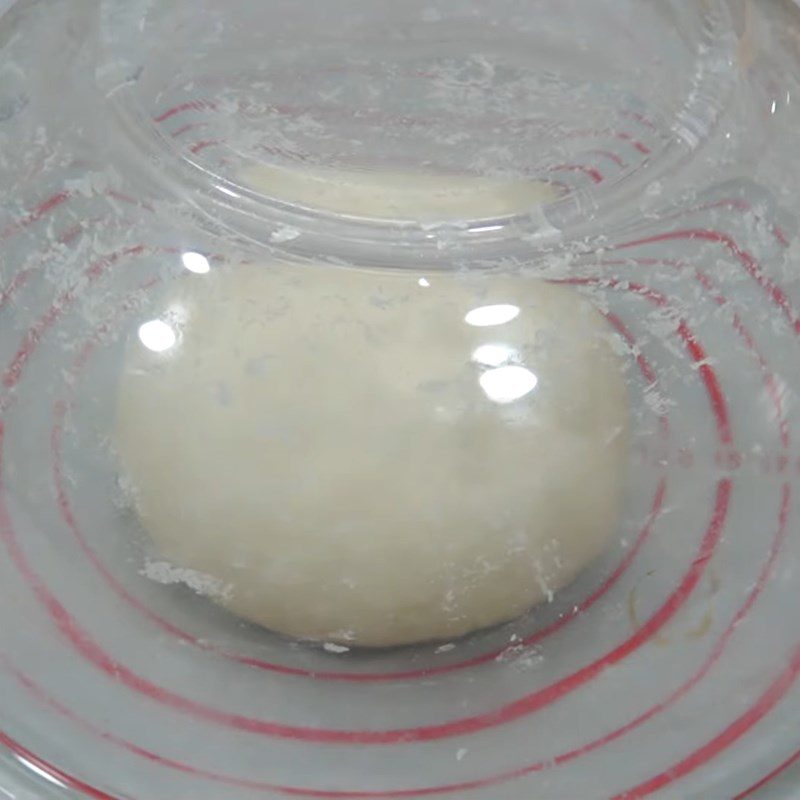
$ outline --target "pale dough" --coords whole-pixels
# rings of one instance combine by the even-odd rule
[[[626,387],[605,319],[572,289],[521,276],[471,276],[273,264],[219,267],[204,275],[188,275],[170,285],[154,315],[170,333],[162,353],[149,350],[137,337],[128,349],[119,392],[117,442],[124,469],[136,489],[138,510],[161,554],[176,565],[205,573],[226,588],[217,601],[243,617],[291,636],[355,645],[384,646],[455,637],[518,616],[566,584],[602,551],[617,523],[626,457],[627,416]]]
[[[324,169],[290,169],[260,164],[246,173],[244,181],[264,194],[297,205],[358,217],[405,220],[430,220],[445,221],[494,218],[526,212],[556,199],[557,195],[552,185],[542,181],[522,179],[506,180],[468,175],[383,171],[367,171]]]

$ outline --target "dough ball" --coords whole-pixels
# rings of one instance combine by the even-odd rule
[[[142,324],[127,353],[119,391],[117,441],[127,478],[136,487],[138,510],[157,547],[172,563],[210,575],[226,588],[218,600],[238,615],[290,636],[364,646],[387,646],[454,637],[516,617],[566,584],[603,549],[617,523],[626,457],[627,392],[605,319],[572,289],[529,278],[365,270],[273,263],[222,268],[176,281],[166,292],[155,319]]]
[[[494,218],[526,212],[556,199],[556,192],[549,183],[532,180],[505,180],[458,174],[411,173],[382,171],[355,171],[318,168],[314,170],[290,169],[262,165],[250,170],[245,178],[245,182],[268,196],[306,207],[360,217],[406,220],[445,220]]]

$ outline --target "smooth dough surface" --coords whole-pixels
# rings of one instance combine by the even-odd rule
[[[563,586],[602,551],[617,523],[626,454],[627,418],[626,388],[606,320],[574,290],[531,278],[380,271],[274,264],[230,266],[176,280],[166,292],[155,314],[178,335],[173,346],[155,353],[136,339],[129,346],[119,392],[117,440],[123,466],[136,490],[138,511],[161,553],[176,564],[211,575],[228,588],[218,601],[243,617],[291,636],[370,647],[449,638],[516,617]]]
[[[266,195],[303,206],[360,217],[407,220],[428,220],[485,219],[521,213],[553,201],[557,195],[551,184],[535,180],[506,180],[468,175],[382,171],[367,171],[324,169],[292,169],[261,165],[248,171],[245,181]]]

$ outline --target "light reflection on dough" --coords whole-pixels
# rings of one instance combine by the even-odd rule
[[[496,344],[486,344],[480,346],[473,352],[472,357],[473,362],[489,367],[500,367],[519,358],[519,354],[517,350],[506,345]]]
[[[142,344],[148,349],[154,352],[158,353],[166,351],[173,347],[177,341],[177,333],[169,324],[159,319],[155,319],[144,323],[138,328],[138,337]]]
[[[520,313],[520,309],[517,305],[503,304],[498,304],[478,307],[468,312],[464,318],[466,323],[474,327],[489,327],[503,325],[515,319]]]
[[[210,270],[210,263],[207,257],[200,253],[189,251],[182,254],[182,262],[185,268],[190,271],[197,274],[207,274]]]
[[[505,366],[493,369],[482,374],[479,379],[479,383],[489,399],[500,404],[511,403],[531,393],[536,387],[538,383],[538,378],[533,372],[522,366]]]

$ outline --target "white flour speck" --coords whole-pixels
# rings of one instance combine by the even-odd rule
[[[270,240],[275,243],[284,243],[298,238],[302,233],[296,228],[289,226],[283,226],[274,231],[270,236]]]
[[[329,642],[323,643],[323,649],[328,652],[339,654],[349,652],[350,648],[349,647]]]
[[[225,599],[230,598],[232,591],[232,587],[221,580],[195,570],[175,566],[167,562],[161,561],[152,561],[148,560],[140,574],[160,584],[169,585],[183,583],[200,595]]]

